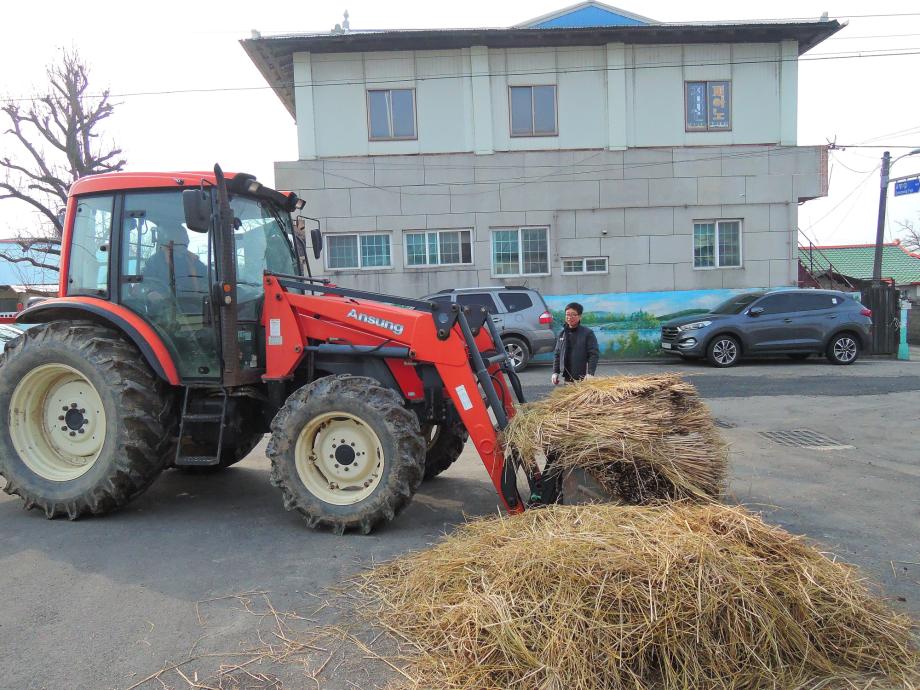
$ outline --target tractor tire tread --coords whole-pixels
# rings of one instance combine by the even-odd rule
[[[36,326],[14,341],[0,359],[0,371],[33,348],[64,346],[73,352],[79,353],[91,367],[102,373],[117,403],[118,410],[107,410],[108,415],[117,412],[120,422],[102,474],[96,482],[69,500],[58,500],[44,496],[32,487],[28,476],[18,478],[7,457],[0,457],[0,473],[6,481],[5,492],[23,498],[26,509],[39,508],[50,519],[65,516],[72,520],[87,514],[100,515],[122,507],[147,489],[162,471],[175,441],[174,417],[172,413],[173,397],[165,385],[143,362],[140,353],[115,330],[89,322],[56,322]]]
[[[458,421],[453,424],[448,428],[440,430],[434,444],[427,452],[425,464],[424,481],[431,480],[446,470],[459,458],[468,439],[469,435],[463,423]]]
[[[418,417],[406,407],[402,396],[369,377],[338,375],[321,378],[294,391],[270,424],[272,434],[266,453],[271,463],[270,482],[282,490],[282,502],[285,509],[300,511],[310,528],[326,528],[339,535],[351,529],[367,535],[379,524],[394,519],[408,504],[421,482],[424,474],[425,444],[421,435]],[[366,506],[346,516],[327,510],[328,504],[299,489],[303,486],[293,461],[294,450],[301,427],[292,428],[292,417],[296,417],[303,407],[322,398],[328,399],[333,410],[335,399],[344,399],[370,406],[383,418],[396,447],[395,457],[390,459],[393,480],[385,491],[368,498]]]

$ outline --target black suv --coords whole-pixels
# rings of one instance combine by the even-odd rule
[[[784,354],[797,359],[804,359],[813,354],[824,354],[834,364],[852,364],[871,341],[871,311],[850,296],[838,291],[785,289],[773,291],[759,291],[740,294],[725,301],[709,313],[672,319],[661,326],[661,347],[666,352],[686,358],[706,358],[716,367],[731,367],[743,356],[771,355]]]
[[[447,289],[423,298],[432,301],[455,302],[463,306],[485,306],[498,327],[512,370],[522,371],[534,355],[554,351],[555,338],[552,328],[553,318],[541,294],[531,288],[511,286]]]

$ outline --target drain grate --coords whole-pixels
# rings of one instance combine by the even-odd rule
[[[820,433],[807,429],[795,429],[791,430],[764,431],[760,432],[762,436],[781,445],[821,450],[835,450],[850,449],[855,446],[842,443]]]

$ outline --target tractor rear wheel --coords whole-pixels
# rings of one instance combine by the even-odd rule
[[[311,527],[330,528],[338,534],[353,528],[367,534],[379,523],[393,519],[408,503],[422,480],[426,447],[417,416],[405,407],[403,397],[371,378],[340,375],[321,378],[293,392],[272,422],[272,435],[266,452],[271,464],[271,483],[282,490],[285,509],[300,511]]]
[[[61,322],[35,327],[13,343],[0,360],[0,474],[6,479],[5,492],[23,497],[26,509],[40,508],[49,519],[66,514],[72,520],[86,513],[101,514],[120,508],[145,490],[168,464],[175,438],[172,396],[144,362],[137,349],[112,329],[85,322]]]
[[[450,425],[425,425],[422,430],[424,436],[427,442],[427,452],[425,462],[424,480],[431,480],[450,467],[458,458],[462,452],[469,435],[464,425],[460,421]]]

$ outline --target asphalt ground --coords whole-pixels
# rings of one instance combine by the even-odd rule
[[[279,617],[291,638],[306,640],[310,634],[352,620],[328,605],[331,588],[348,589],[348,578],[374,563],[430,544],[469,516],[496,514],[498,501],[477,456],[468,445],[461,459],[438,479],[425,484],[396,522],[368,536],[338,536],[308,530],[298,515],[283,510],[278,490],[270,486],[262,446],[236,467],[214,477],[167,471],[147,492],[122,511],[102,518],[47,521],[38,511],[24,512],[19,499],[0,494],[0,659],[0,689],[188,688],[203,680],[218,688],[267,688],[275,677],[287,688],[380,688],[394,673],[356,646],[318,640],[309,654],[274,663],[266,658],[230,673],[219,686],[215,672],[255,659],[240,653],[271,644],[277,658],[290,646],[275,634]],[[897,608],[920,619],[920,459],[916,438],[920,409],[920,361],[862,360],[849,367],[836,367],[816,358],[805,362],[763,361],[721,371],[693,363],[602,365],[599,374],[675,371],[688,376],[706,399],[732,447],[731,500],[763,512],[767,520],[819,542],[825,549],[861,567]],[[806,429],[826,435],[841,447],[831,450],[787,447],[765,437],[760,432]],[[531,400],[549,391],[549,368],[536,366],[521,375]],[[137,685],[150,675],[191,658],[195,660]],[[368,640],[371,634],[359,624],[351,629]]]

